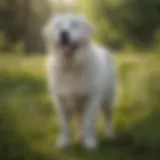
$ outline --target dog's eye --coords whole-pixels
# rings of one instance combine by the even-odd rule
[[[72,21],[71,24],[71,25],[73,28],[77,28],[78,27],[78,23],[76,21]]]

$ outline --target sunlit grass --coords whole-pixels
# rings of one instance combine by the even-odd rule
[[[160,129],[158,121],[160,121],[160,113],[159,109],[160,99],[160,58],[158,54],[150,54],[145,55],[139,54],[118,54],[114,57],[120,74],[120,83],[123,90],[123,95],[116,114],[115,120],[118,136],[117,141],[112,143],[105,143],[101,142],[100,149],[92,153],[89,153],[76,144],[68,150],[64,152],[58,151],[55,147],[55,142],[58,135],[58,123],[51,97],[48,93],[47,86],[45,64],[45,56],[27,56],[7,54],[2,54],[0,58],[0,106],[1,110],[0,115],[0,141],[4,141],[0,145],[0,149],[3,151],[0,159],[13,159],[30,160],[35,159],[50,160],[54,159],[71,160],[87,160],[91,159],[96,160],[104,160],[108,159],[115,160],[127,160],[131,159],[140,160],[144,159],[153,160],[160,156],[159,152],[160,142]],[[100,125],[100,140],[101,138],[101,131],[102,125]],[[14,141],[7,138],[13,136]]]

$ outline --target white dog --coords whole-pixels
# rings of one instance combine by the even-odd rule
[[[106,136],[113,138],[114,134],[113,121],[113,115],[115,106],[116,88],[117,82],[115,66],[113,62],[111,54],[106,50],[104,48],[100,47],[92,42],[91,39],[94,31],[93,27],[83,16],[75,14],[60,14],[52,17],[44,28],[43,32],[45,43],[46,41],[46,47],[49,53],[49,61],[47,62],[49,71],[49,88],[53,94],[56,105],[57,112],[59,116],[60,120],[61,135],[57,145],[61,148],[64,148],[70,145],[71,141],[70,130],[70,123],[71,115],[78,113],[77,116],[79,119],[79,131],[80,137],[84,146],[88,149],[95,149],[97,145],[96,133],[97,119],[100,110],[102,110],[105,118],[105,126]]]

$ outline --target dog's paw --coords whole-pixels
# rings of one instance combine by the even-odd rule
[[[85,149],[92,151],[92,150],[96,150],[97,148],[97,143],[96,139],[92,138],[88,138],[84,140],[84,144],[83,144]]]
[[[57,148],[60,149],[65,149],[69,147],[70,145],[70,139],[66,137],[62,137],[62,139],[61,137],[57,143]]]

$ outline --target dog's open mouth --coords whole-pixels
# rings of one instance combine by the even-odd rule
[[[64,44],[66,45],[61,45],[61,49],[64,54],[73,54],[77,48],[78,45],[76,44]]]

